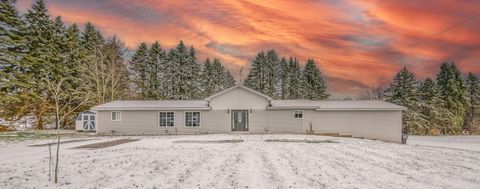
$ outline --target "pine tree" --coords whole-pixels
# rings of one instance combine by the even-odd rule
[[[257,54],[257,55],[253,61],[248,75],[244,82],[244,85],[248,87],[263,93],[265,93],[266,89],[267,82],[266,81],[266,70],[265,65],[266,59],[265,54],[262,50],[261,52]]]
[[[51,20],[43,0],[37,0],[32,6],[25,15],[25,19],[27,24],[28,29],[27,42],[28,40],[27,47],[29,52],[26,58],[28,63],[27,66],[31,89],[29,89],[36,97],[32,103],[34,107],[34,113],[37,121],[36,126],[37,129],[43,129],[43,120],[45,112],[48,110],[49,106],[46,93],[46,86],[44,82],[45,71],[52,67],[52,62],[55,62],[59,55],[55,55],[55,47],[54,34],[55,30],[53,22]]]
[[[186,83],[188,84],[190,91],[186,93],[188,94],[188,98],[186,99],[201,99],[200,82],[201,81],[200,74],[201,68],[197,61],[196,55],[196,51],[192,45],[189,50],[189,63],[187,69],[189,72],[189,82]]]
[[[29,88],[30,81],[27,69],[25,57],[28,52],[26,48],[26,24],[21,18],[12,0],[2,0],[0,3],[0,105],[0,117],[9,121],[14,121],[24,116],[28,112],[29,108],[27,107],[28,103],[25,99],[31,99],[31,92]]]
[[[427,121],[424,117],[419,110],[421,106],[418,93],[417,86],[417,82],[414,73],[410,72],[405,66],[401,71],[396,74],[392,82],[385,92],[385,100],[392,103],[402,106],[406,107],[407,109],[403,114],[403,133],[418,133],[426,125]]]
[[[231,71],[226,70],[225,75],[225,79],[224,84],[225,88],[229,88],[233,86],[235,86],[236,81],[235,80],[233,76],[230,72]]]
[[[168,98],[173,99],[198,99],[200,96],[200,89],[199,85],[200,81],[199,75],[200,67],[196,61],[195,51],[193,47],[188,50],[185,46],[181,40],[178,46],[174,49],[170,50],[168,54],[167,72],[168,72],[167,76]]]
[[[279,95],[278,94],[277,90],[279,86],[279,73],[280,75],[279,69],[279,65],[280,61],[277,54],[274,50],[271,50],[266,53],[265,60],[265,88],[263,92],[267,95],[271,97],[275,98]]]
[[[463,81],[460,72],[454,63],[443,63],[440,68],[440,72],[437,76],[437,82],[440,92],[442,98],[446,103],[446,107],[455,115],[450,119],[454,120],[453,126],[446,131],[449,133],[459,133],[463,124],[463,117],[465,113],[465,108],[466,104],[465,100],[464,91]]]
[[[52,40],[53,42],[50,47],[51,55],[49,62],[50,66],[46,68],[50,75],[51,79],[63,78],[66,75],[71,75],[72,66],[77,66],[67,61],[67,52],[71,52],[67,45],[66,28],[60,16],[56,16],[53,22],[53,36]]]
[[[7,74],[11,71],[15,70],[19,66],[19,63],[24,56],[25,41],[25,24],[18,13],[12,0],[4,0],[0,2],[0,72],[0,78],[7,78]]]
[[[474,128],[478,128],[479,122],[478,117],[480,114],[480,81],[477,76],[476,77],[473,73],[469,73],[466,80],[465,85],[465,94],[467,102],[467,106],[466,111],[464,129],[473,132]]]
[[[149,69],[148,82],[149,90],[148,88],[149,93],[148,98],[149,99],[157,100],[164,99],[164,92],[162,86],[163,71],[165,62],[165,52],[161,47],[157,40],[155,43],[154,42],[148,52],[147,63]]]
[[[65,43],[67,51],[65,54],[65,60],[68,65],[68,67],[74,68],[71,73],[67,73],[69,74],[76,78],[80,78],[81,76],[81,70],[82,72],[81,64],[83,63],[85,56],[85,51],[83,47],[81,45],[80,35],[80,31],[77,25],[75,24],[71,24],[66,30],[65,38],[66,42]]]
[[[423,128],[423,131],[417,131],[418,134],[433,134],[438,133],[438,131],[444,132],[448,128],[451,123],[450,117],[453,115],[445,106],[445,102],[440,96],[440,92],[435,82],[431,79],[427,78],[421,85],[419,89],[419,97],[422,103],[420,108],[421,112],[428,122]]]
[[[104,44],[104,40],[103,37],[99,31],[98,32],[94,25],[93,24],[89,22],[87,22],[84,27],[84,30],[81,36],[81,43],[84,48],[90,53],[90,56],[93,56],[94,52],[95,49],[99,49]]]
[[[288,63],[286,59],[283,56],[280,62],[280,67],[279,80],[280,84],[279,89],[279,98],[282,99],[288,99],[290,95],[289,95],[288,91],[290,82],[290,76],[289,71],[290,73],[290,68]]]
[[[288,89],[288,99],[299,99],[303,98],[304,88],[303,90],[302,79],[302,75],[300,66],[296,58],[294,58],[290,57],[289,62],[289,69],[288,76],[289,80]]]
[[[322,76],[322,75],[315,62],[311,59],[309,59],[306,64],[302,75],[302,83],[304,91],[304,98],[306,99],[321,100],[326,99],[330,96],[327,92],[327,88]]]
[[[234,85],[235,85],[235,81],[232,75],[227,71],[225,69],[218,58],[214,58],[213,64],[208,57],[204,64],[201,75],[201,80],[202,96],[207,97],[219,92]]]
[[[148,52],[148,48],[147,44],[143,42],[139,46],[135,53],[131,56],[130,64],[132,72],[132,76],[131,78],[133,83],[135,87],[136,93],[140,99],[144,100],[148,99],[148,94],[147,94],[150,87],[148,81],[147,83],[148,78],[148,74],[150,71],[147,65]]]
[[[210,84],[213,83],[214,78],[213,75],[212,67],[211,62],[209,58],[207,58],[203,66],[202,72],[201,75],[201,83],[202,95],[203,97],[207,97],[213,94],[214,92],[214,86]]]
[[[224,66],[223,66],[218,58],[214,58],[212,65],[211,64],[213,75],[213,82],[210,84],[214,86],[214,93],[217,93],[225,89],[227,87],[224,85],[226,79],[225,70]]]

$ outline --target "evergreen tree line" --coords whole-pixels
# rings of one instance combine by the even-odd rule
[[[51,18],[43,0],[37,0],[25,14],[20,14],[16,8],[13,0],[0,0],[0,7],[0,101],[2,105],[0,111],[1,117],[7,120],[14,120],[33,114],[36,118],[36,129],[42,129],[44,124],[44,117],[54,117],[56,125],[71,121],[71,116],[75,113],[95,104],[99,104],[125,97],[128,93],[128,69],[124,63],[126,55],[125,45],[116,37],[104,38],[100,32],[90,23],[86,24],[82,32],[76,24],[66,26],[60,16]]]
[[[235,81],[232,75],[224,68],[219,59],[206,60],[203,67],[197,63],[194,47],[187,48],[181,41],[175,48],[166,51],[157,41],[148,47],[146,43],[142,43],[131,58],[130,62],[127,61],[127,50],[123,42],[115,36],[106,38],[95,26],[90,23],[85,24],[82,32],[76,23],[68,26],[63,23],[61,16],[51,18],[43,0],[37,0],[25,14],[20,14],[15,7],[15,0],[0,0],[0,104],[0,118],[10,121],[15,121],[28,115],[34,115],[36,119],[36,129],[43,129],[46,117],[50,123],[53,119],[57,125],[69,125],[77,113],[86,110],[92,106],[120,99],[158,100],[165,99],[200,99],[235,85]]]
[[[250,71],[247,77],[243,83],[246,86],[268,95],[276,99],[307,99],[318,100],[327,99],[329,96],[325,82],[321,73],[314,60],[312,59],[308,59],[303,70],[296,58],[291,57],[287,60],[284,56],[280,59],[278,54],[273,50],[266,52],[259,52],[252,63]]]
[[[392,83],[385,91],[383,98],[387,101],[409,108],[404,112],[403,119],[403,132],[415,134],[445,134],[476,133],[480,132],[480,121],[479,117],[480,111],[480,82],[478,77],[472,73],[468,73],[466,80],[462,80],[462,74],[454,63],[443,63],[440,67],[440,71],[437,75],[436,80],[428,78],[421,82],[417,81],[415,74],[405,67],[400,70],[395,76]]]
[[[202,99],[236,84],[232,74],[224,68],[219,59],[215,58],[212,63],[208,57],[202,67],[199,63],[198,65],[193,46],[187,49],[183,42],[180,42],[176,48],[168,50],[163,49],[157,41],[149,46],[145,43],[141,43],[132,57],[129,65],[131,66],[131,79],[137,99],[146,100],[177,99]]]

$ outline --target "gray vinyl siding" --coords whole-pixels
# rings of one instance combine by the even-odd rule
[[[336,133],[358,137],[396,142],[401,142],[401,111],[325,111],[303,110],[303,119],[293,119],[293,110],[249,110],[249,133],[305,133],[309,128],[311,122],[314,133]],[[199,111],[201,115],[200,127],[185,127],[185,111],[175,111],[175,127],[159,127],[159,118],[158,111],[133,111],[121,111],[122,116],[121,121],[111,121],[111,111],[98,111],[97,130],[98,133],[111,133],[112,130],[119,134],[188,134],[211,133],[231,133],[231,114],[226,110]]]
[[[227,112],[223,111],[199,111],[195,110],[189,111],[168,111],[175,113],[175,127],[159,127],[159,112],[163,111],[146,110],[142,111],[138,110],[131,110],[129,111],[122,111],[122,121],[111,121],[111,111],[98,111],[98,123],[97,132],[102,133],[110,133],[113,129],[115,133],[124,134],[162,134],[167,133],[172,134],[179,133],[192,134],[204,132],[213,133],[224,133],[229,131],[229,127],[225,127],[225,125],[229,124],[229,118],[223,116]],[[185,127],[185,112],[200,112],[200,127]]]
[[[304,133],[303,128],[303,120],[299,119],[293,119],[293,110],[269,110],[267,115],[268,119],[268,127],[269,133]]]
[[[370,139],[375,139],[396,142],[401,142],[402,124],[401,115],[402,117],[402,111],[397,110],[365,111],[324,111],[306,110],[304,113],[304,128],[308,130],[310,122],[312,123],[312,128],[315,133],[337,133],[345,135],[351,135],[357,137],[362,137]]]

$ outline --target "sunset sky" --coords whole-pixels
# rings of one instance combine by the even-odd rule
[[[82,25],[89,20],[107,36],[118,35],[130,49],[135,50],[141,41],[151,43],[157,40],[166,48],[171,48],[181,40],[197,49],[199,61],[203,63],[206,57],[219,57],[225,66],[239,78],[238,72],[243,65],[248,70],[251,61],[260,50],[276,49],[282,57],[296,56],[304,64],[307,58],[315,59],[326,79],[331,94],[338,96],[356,94],[365,88],[387,85],[395,74],[401,67],[406,66],[415,72],[418,78],[434,77],[438,71],[439,64],[445,61],[457,63],[462,71],[480,73],[480,16],[474,18],[469,21],[413,47],[408,48],[413,44],[474,15],[480,14],[480,0],[445,0],[441,1],[419,0],[406,1],[372,0],[308,0],[226,1],[214,0],[210,1],[196,0],[188,1],[128,0],[45,0],[51,16],[61,15],[67,24],[75,23]],[[23,12],[34,2],[31,0],[17,0],[17,6]]]

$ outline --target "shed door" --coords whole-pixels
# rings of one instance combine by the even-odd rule
[[[232,131],[248,131],[248,111],[246,110],[232,110]]]
[[[83,117],[83,129],[86,130],[95,130],[95,115],[91,114],[84,114]]]

